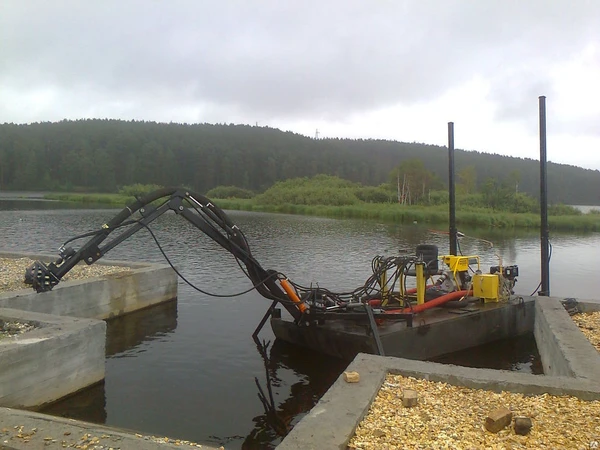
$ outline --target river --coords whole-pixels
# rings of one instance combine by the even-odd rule
[[[262,330],[261,339],[269,342],[267,367],[250,336],[270,303],[255,292],[232,298],[216,298],[201,294],[180,281],[178,301],[110,321],[108,325],[106,372],[105,382],[48,408],[44,412],[84,419],[153,434],[221,445],[227,448],[264,448],[276,445],[285,429],[295,424],[310,409],[346,366],[346,362],[324,357],[274,340],[268,325]],[[408,225],[231,211],[229,215],[246,234],[255,258],[267,269],[276,269],[300,284],[318,283],[333,290],[345,291],[363,284],[370,273],[371,259],[375,256],[413,250],[418,243],[436,243],[442,254],[448,250],[447,236],[425,225],[413,224]],[[97,228],[115,214],[116,210],[97,208],[77,208],[72,205],[50,202],[0,199],[0,250],[52,253],[68,238]],[[192,282],[205,290],[220,294],[241,292],[251,286],[231,256],[180,217],[167,213],[151,225],[160,243],[178,269]],[[460,240],[463,254],[480,254],[483,268],[498,264],[498,256],[507,264],[518,264],[521,273],[515,291],[528,296],[535,290],[540,278],[539,236],[537,232],[460,229],[467,236]],[[553,296],[596,298],[595,259],[600,243],[600,234],[552,234],[551,291]],[[141,231],[110,252],[107,258],[140,261],[165,262],[147,231]],[[276,414],[267,414],[258,397],[257,382],[266,393],[266,373],[271,377]],[[479,238],[494,242],[493,248]]]

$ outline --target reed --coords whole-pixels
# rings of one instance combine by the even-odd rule
[[[402,223],[417,223],[441,225],[448,225],[448,209],[435,206],[426,207],[420,206],[406,206],[395,204],[364,204],[335,206],[331,205],[305,205],[289,204],[271,205],[257,204],[250,200],[232,200],[222,199],[214,202],[224,209],[232,209],[291,214],[320,216],[334,218],[360,219]],[[482,208],[467,208],[466,211],[457,210],[457,225],[466,227],[508,229],[540,229],[540,218],[537,214],[499,212]],[[552,231],[600,231],[600,215],[596,214],[549,216],[549,226]]]
[[[117,194],[94,193],[92,194],[72,193],[52,193],[44,195],[44,199],[69,202],[96,204],[102,204],[118,206],[124,206],[136,199],[132,196]]]
[[[343,219],[358,219],[402,223],[417,223],[441,225],[448,225],[448,205],[420,206],[411,206],[394,203],[369,203],[363,202],[341,205],[326,205],[320,204],[312,205],[288,203],[266,203],[257,201],[257,198],[248,199],[231,198],[227,199],[215,199],[215,203],[222,209],[267,212],[318,216]],[[537,214],[504,212],[473,206],[457,207],[457,226],[464,227],[507,229],[540,229],[540,218]],[[552,231],[585,232],[600,231],[600,214],[586,214],[570,215],[549,215],[549,226]],[[122,207],[133,201],[134,197],[117,194],[98,194],[57,193],[45,195],[47,199],[85,203],[96,203]]]

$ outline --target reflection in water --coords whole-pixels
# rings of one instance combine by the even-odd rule
[[[162,304],[107,321],[106,352],[106,358],[114,358],[127,357],[127,352],[133,350],[141,344],[158,338],[175,330],[177,326],[177,301],[175,299]],[[44,407],[41,412],[48,414],[88,421],[95,423],[105,423],[107,419],[105,385],[104,381],[73,395]]]
[[[278,413],[273,394],[273,385],[275,381],[278,381],[276,371],[272,366],[267,352],[270,342],[260,342],[257,336],[253,336],[259,353],[263,359],[265,366],[265,372],[266,386],[268,397],[265,393],[257,376],[255,382],[259,391],[258,397],[262,404],[265,412],[265,423],[279,436],[284,437],[290,432],[290,423]],[[262,426],[259,430],[265,429]],[[248,437],[253,437],[254,433]]]
[[[107,418],[105,388],[104,382],[102,381],[73,395],[44,407],[40,412],[51,415],[82,420],[94,423],[104,424]]]
[[[257,351],[263,359],[265,371],[265,380],[255,379],[258,398],[264,409],[264,414],[253,417],[254,427],[247,436],[211,436],[213,444],[225,444],[239,441],[243,449],[258,449],[275,448],[299,420],[314,406],[347,366],[348,362],[325,356],[291,345],[276,339],[273,344],[256,341]],[[119,358],[124,357],[142,343],[156,338],[175,329],[176,325],[176,301],[125,316],[108,322],[107,351],[107,358]],[[107,422],[105,382],[102,382],[43,408],[41,412],[48,414],[103,424]],[[290,387],[286,396],[280,391],[287,391],[289,383],[280,376],[279,372],[292,370],[297,380]]]
[[[125,316],[107,321],[106,352],[107,358],[112,356],[119,357],[119,354],[135,347],[144,342],[153,340],[175,330],[177,326],[177,299],[159,305],[132,313]]]
[[[431,359],[431,361],[447,364],[451,364],[469,367],[484,368],[522,372],[543,375],[543,367],[533,334],[529,334],[513,338],[498,341],[456,352]]]
[[[257,345],[257,350],[262,356],[265,366],[265,376],[266,386],[263,390],[260,380],[254,378],[258,389],[258,397],[262,404],[265,412],[261,415],[253,418],[255,426],[242,443],[242,449],[256,449],[275,448],[299,420],[313,407],[339,376],[347,366],[348,361],[339,360],[291,345],[279,340],[275,340],[267,356],[269,343],[255,341]],[[275,399],[274,388],[282,388],[282,381],[278,376],[279,369],[290,369],[302,379],[291,386],[289,396],[277,405]],[[327,366],[327,370],[321,369]]]

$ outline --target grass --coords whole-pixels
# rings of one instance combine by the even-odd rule
[[[266,212],[341,218],[362,219],[401,223],[448,224],[448,209],[446,205],[434,206],[410,206],[386,203],[363,203],[337,206],[325,205],[277,204],[259,204],[253,199],[215,199],[215,203],[222,209]],[[528,213],[510,213],[475,207],[458,207],[456,215],[458,225],[482,228],[511,229],[540,229],[540,215]],[[569,215],[549,216],[549,226],[552,231],[600,231],[600,214],[584,214],[582,215]],[[45,195],[47,199],[85,203],[97,203],[124,206],[133,201],[134,197],[117,194],[91,194],[57,193]]]
[[[119,194],[109,194],[101,193],[91,194],[69,193],[52,193],[44,195],[45,199],[69,202],[97,204],[107,204],[118,206],[124,206],[136,199],[132,196],[130,196]]]
[[[258,205],[253,200],[227,199],[220,199],[215,202],[224,209],[255,211],[320,216],[335,218],[344,218],[363,219],[402,223],[448,224],[448,210],[446,206],[408,206],[396,204],[367,204],[335,206],[316,205],[312,206],[287,204],[281,205]],[[456,214],[458,225],[481,228],[514,229],[540,229],[540,216],[532,213],[515,213],[494,211],[483,208],[468,207],[463,209],[458,208]],[[554,231],[600,231],[600,218],[598,214],[587,214],[583,215],[571,215],[549,216],[549,228]]]

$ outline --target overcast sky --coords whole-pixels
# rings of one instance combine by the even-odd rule
[[[446,145],[448,121],[455,121],[456,147],[538,159],[538,96],[547,95],[548,123],[548,160],[600,170],[600,0],[270,0],[215,0],[163,1],[141,0],[64,1],[0,0],[0,122],[22,123],[84,118],[112,118],[183,122],[256,123],[313,136],[328,137],[378,138]]]

